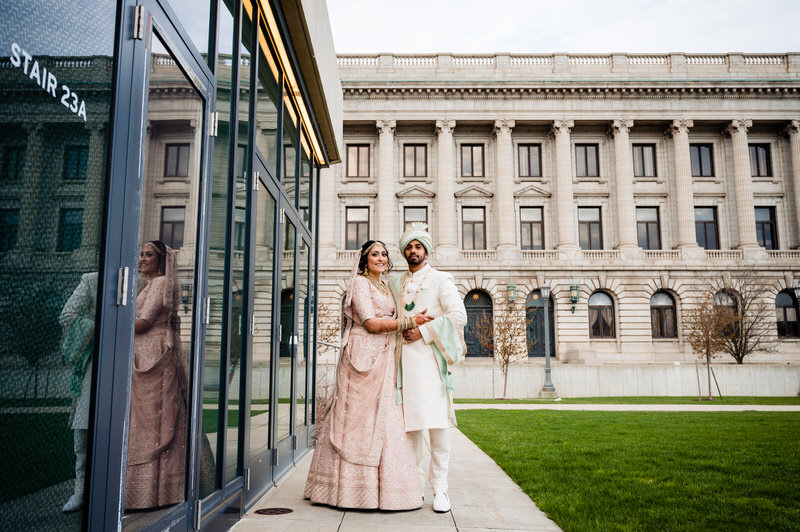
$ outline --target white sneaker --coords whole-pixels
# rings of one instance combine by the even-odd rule
[[[439,492],[434,494],[433,508],[434,512],[441,513],[445,513],[450,511],[451,507],[450,503],[449,498],[446,492]]]
[[[66,502],[62,508],[62,512],[67,513],[78,511],[82,507],[83,499],[84,498],[83,493],[74,493]]]

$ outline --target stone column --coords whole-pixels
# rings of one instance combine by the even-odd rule
[[[438,135],[437,148],[437,156],[438,162],[437,171],[436,202],[437,208],[436,216],[429,218],[435,221],[437,238],[434,242],[437,258],[437,264],[445,264],[453,262],[458,258],[456,223],[457,217],[454,192],[454,167],[453,154],[454,150],[453,131],[456,124],[455,120],[436,120],[436,130]]]
[[[790,139],[791,171],[793,187],[795,216],[797,235],[800,235],[800,120],[792,120],[787,126],[786,130]]]
[[[393,169],[394,165],[394,136],[396,121],[392,120],[377,120],[376,124],[379,134],[377,192],[377,208],[374,214],[376,234],[369,236],[374,239],[381,239],[390,249],[396,249],[398,239],[395,233],[395,216],[394,175]]]
[[[18,249],[27,251],[40,250],[46,250],[47,235],[57,232],[59,211],[57,211],[48,216],[40,216],[39,212],[43,197],[46,193],[43,189],[43,169],[44,155],[43,138],[44,124],[37,122],[22,125],[27,135],[23,175],[24,185],[20,199]],[[45,232],[44,217],[49,228]]]
[[[321,263],[335,260],[336,254],[336,245],[334,237],[334,231],[337,226],[337,222],[335,218],[336,212],[341,217],[345,216],[346,210],[343,204],[338,210],[333,208],[318,208],[319,224],[319,231],[317,237],[319,241],[319,257]],[[329,201],[340,201],[336,198],[335,181],[337,173],[333,168],[322,168],[320,172],[320,176],[318,181],[320,204],[325,204]],[[344,165],[340,165],[341,172],[346,171]],[[345,223],[339,223],[338,227],[344,227]],[[344,235],[340,241],[344,244]]]
[[[105,149],[104,137],[105,123],[95,123],[87,126],[89,133],[89,139],[87,167],[83,206],[83,222],[81,242],[81,252],[87,253],[87,259],[91,258],[95,253],[100,251],[104,189]]]
[[[632,150],[629,135],[629,130],[633,125],[633,120],[629,119],[613,120],[611,127],[611,131],[614,136],[615,152],[616,200],[619,241],[619,249],[635,251],[638,246],[633,188],[633,169]]]
[[[695,250],[699,247],[696,239],[693,192],[693,181],[691,173],[691,165],[689,139],[688,134],[689,128],[693,127],[693,120],[689,119],[675,120],[667,131],[673,138],[676,195],[675,199],[678,225],[678,249]]]
[[[733,154],[734,178],[734,188],[739,248],[758,248],[755,226],[754,203],[752,185],[752,180],[747,137],[747,130],[752,124],[752,120],[736,119],[731,122],[724,131],[731,135]]]
[[[574,124],[574,120],[554,120],[552,130],[556,140],[556,175],[555,192],[558,235],[558,250],[573,251],[578,248],[576,238],[577,230],[575,224],[575,209],[573,193],[573,183],[571,161],[570,131]]]
[[[515,233],[515,218],[513,214],[514,199],[513,194],[513,154],[511,134],[511,130],[515,125],[515,120],[495,120],[494,131],[496,138],[497,172],[495,206],[496,218],[498,222],[498,231],[497,248],[502,259],[512,260],[518,257]]]

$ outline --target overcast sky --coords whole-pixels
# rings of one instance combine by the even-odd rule
[[[546,53],[557,52],[587,53],[620,52],[660,53],[667,52],[777,52],[800,51],[800,1],[793,0],[465,0],[327,0],[335,44],[337,53],[395,52],[400,53],[467,52],[479,53],[508,52]]]

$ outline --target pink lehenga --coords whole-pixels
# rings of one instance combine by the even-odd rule
[[[345,305],[346,321],[342,352],[337,368],[336,389],[332,405],[318,422],[316,446],[303,496],[312,502],[345,508],[400,510],[416,509],[422,506],[422,489],[416,470],[416,460],[412,445],[404,430],[402,405],[397,404],[395,393],[395,360],[396,332],[370,334],[362,325],[367,318],[393,318],[396,313],[393,298],[383,294],[364,277],[358,276],[353,279],[348,299],[352,303]]]

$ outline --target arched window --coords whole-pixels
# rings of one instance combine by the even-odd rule
[[[526,334],[528,353],[528,357],[545,357],[544,312],[544,302],[539,290],[535,290],[526,297]],[[548,307],[550,352],[551,357],[555,355],[554,307],[551,295]]]
[[[603,292],[595,292],[588,301],[590,337],[604,339],[611,338],[615,338],[614,307],[612,298],[607,294]]]
[[[467,314],[467,326],[465,332],[465,342],[467,346],[467,356],[473,357],[486,356],[491,356],[493,352],[493,310],[491,297],[486,292],[479,290],[473,290],[467,294],[464,301]]]
[[[789,290],[785,290],[777,294],[775,301],[776,311],[777,328],[779,337],[800,337],[800,327],[798,323],[798,303],[794,295]]]
[[[713,298],[714,304],[718,307],[719,311],[723,309],[729,314],[725,317],[730,320],[729,324],[724,327],[723,334],[728,337],[732,337],[737,335],[739,330],[739,324],[736,319],[738,310],[738,297],[735,292],[725,289],[716,293]]]
[[[671,295],[662,291],[654,293],[650,301],[652,338],[677,338],[676,313],[675,302]]]

